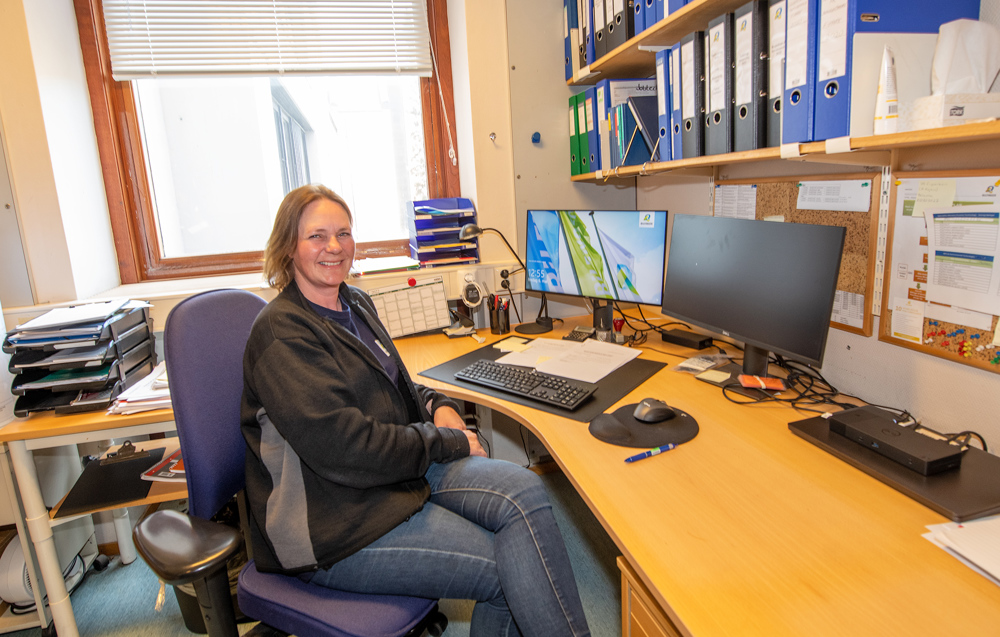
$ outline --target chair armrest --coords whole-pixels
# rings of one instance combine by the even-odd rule
[[[180,585],[204,578],[225,567],[228,559],[239,550],[242,539],[238,531],[228,526],[170,510],[161,510],[150,515],[138,522],[132,534],[137,551],[155,574],[164,582],[171,585]]]

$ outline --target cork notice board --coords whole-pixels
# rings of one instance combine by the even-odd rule
[[[829,176],[789,177],[762,179],[718,181],[717,186],[742,185],[756,185],[756,219],[761,220],[780,216],[785,222],[840,226],[846,229],[845,244],[837,286],[837,295],[831,327],[866,336],[873,335],[873,305],[880,183],[880,173],[855,173]],[[852,212],[798,209],[797,204],[800,185],[804,182],[846,181],[862,180],[871,182],[869,209],[865,212]]]
[[[886,272],[878,340],[1000,374],[1000,347],[991,346],[998,326],[998,316],[928,302],[926,297],[928,249],[926,221],[916,208],[917,195],[926,193],[922,186],[935,185],[953,188],[951,204],[957,206],[1000,202],[1000,171],[994,169],[978,171],[901,172],[894,175],[890,199],[889,240],[887,245]],[[893,309],[904,300],[924,311],[918,343],[906,337],[904,328],[897,326],[894,332]]]

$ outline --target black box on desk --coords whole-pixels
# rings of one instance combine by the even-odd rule
[[[829,419],[830,431],[854,441],[892,460],[924,475],[931,475],[959,467],[961,463],[963,452],[961,448],[919,433],[912,428],[899,425],[891,413],[875,407],[866,406],[835,413]]]
[[[704,349],[713,345],[713,340],[711,337],[682,330],[676,329],[672,329],[661,333],[661,338],[663,341],[698,350]]]

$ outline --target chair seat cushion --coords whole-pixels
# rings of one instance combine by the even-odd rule
[[[335,590],[303,582],[296,577],[258,572],[252,559],[240,573],[238,583],[238,602],[243,613],[249,617],[263,621],[274,628],[298,635],[329,637],[398,637],[404,635],[435,607],[435,600],[401,596],[358,594]]]

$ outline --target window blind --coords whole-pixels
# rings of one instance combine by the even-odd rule
[[[119,81],[160,76],[228,75],[237,74],[402,74],[430,76],[432,67],[425,0],[102,0],[114,79]]]

